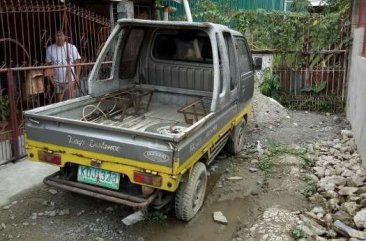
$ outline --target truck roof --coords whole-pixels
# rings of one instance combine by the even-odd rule
[[[174,27],[178,28],[180,27],[184,28],[209,29],[217,31],[228,31],[235,35],[243,36],[241,33],[235,30],[231,29],[224,25],[207,22],[199,22],[177,21],[166,21],[152,20],[130,19],[119,19],[118,22],[120,25],[137,26],[158,27]]]

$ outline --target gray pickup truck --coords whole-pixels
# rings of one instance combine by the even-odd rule
[[[210,23],[172,22],[124,19],[119,21],[102,49],[88,80],[89,95],[31,110],[25,112],[26,124],[26,146],[28,157],[32,160],[59,166],[61,171],[45,178],[44,182],[51,186],[117,203],[134,207],[145,207],[150,204],[158,208],[174,199],[176,218],[187,221],[192,219],[202,206],[205,196],[207,180],[206,168],[224,147],[234,154],[242,149],[245,124],[252,111],[251,100],[253,93],[255,66],[243,35],[224,26]]]

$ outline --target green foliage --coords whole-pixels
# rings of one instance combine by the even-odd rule
[[[305,237],[305,235],[301,227],[295,227],[297,228],[293,229],[292,233],[292,237],[296,240],[298,240]]]
[[[267,174],[271,173],[274,165],[274,161],[273,163],[274,158],[282,155],[289,154],[287,155],[297,156],[301,157],[304,161],[304,163],[306,163],[305,158],[306,150],[304,149],[297,149],[284,145],[275,142],[270,144],[264,157],[260,160],[259,164],[259,168]]]
[[[260,170],[264,171],[266,175],[270,174],[272,171],[274,165],[273,161],[270,157],[266,156],[265,157],[261,159],[258,165],[260,169]]]
[[[268,11],[261,9],[253,11],[244,11],[240,12],[234,16],[236,21],[238,30],[245,35],[253,49],[273,49],[299,51],[303,49],[304,45],[307,45],[310,37],[312,49],[319,49],[328,48],[333,45],[338,46],[348,43],[351,40],[344,37],[342,31],[345,31],[350,24],[343,12],[332,12],[325,14],[311,14],[307,12],[290,12]]]
[[[274,74],[273,74],[271,69],[267,67],[263,71],[263,81],[260,85],[259,87],[262,94],[275,99],[280,99],[281,93],[280,79],[278,75]]]
[[[302,192],[303,195],[308,198],[309,197],[316,193],[317,189],[316,185],[316,181],[313,180],[313,179],[306,177],[305,177],[304,181],[305,181],[307,185],[305,189]]]
[[[145,214],[145,221],[152,224],[165,224],[167,219],[168,218],[167,213],[160,211],[152,211],[154,212],[149,212]]]
[[[314,85],[308,86],[300,90],[303,92],[308,92],[309,94],[316,95],[316,96],[321,94],[320,93],[326,89],[327,83],[322,81],[319,85]]]
[[[8,97],[6,94],[5,96],[2,94],[4,89],[0,89],[0,115],[1,121],[6,121],[8,119],[9,115],[9,102]]]
[[[309,1],[310,0],[294,0],[290,5],[289,10],[293,12],[307,12],[309,8],[311,5]]]
[[[219,4],[216,2],[209,0],[200,0],[202,1],[198,1],[198,5],[193,7],[196,9],[195,14],[193,14],[193,19],[196,21],[209,22],[222,24],[226,25],[230,25],[231,22],[237,11],[233,10],[228,0],[226,3],[226,1],[221,4]]]

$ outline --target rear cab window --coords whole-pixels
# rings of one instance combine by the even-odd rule
[[[212,49],[210,40],[208,36],[204,32],[195,30],[183,30],[185,31],[157,32],[156,35],[152,52],[154,58],[159,60],[180,61],[197,63],[208,64],[213,64]]]

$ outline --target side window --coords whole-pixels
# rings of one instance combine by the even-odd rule
[[[245,42],[246,41],[242,38],[236,38],[237,44],[238,57],[239,65],[239,70],[240,74],[243,74],[252,71],[253,67],[250,61],[250,60],[247,48]]]
[[[236,75],[236,65],[235,54],[234,49],[233,40],[230,33],[225,32],[223,34],[225,41],[226,46],[228,53],[229,64],[230,70],[230,89],[232,90],[237,86]]]
[[[121,79],[130,78],[135,76],[137,65],[139,60],[139,56],[141,48],[142,43],[145,35],[145,30],[141,29],[132,29],[129,34],[125,43],[126,43],[123,52],[121,59],[120,71],[119,75]]]

